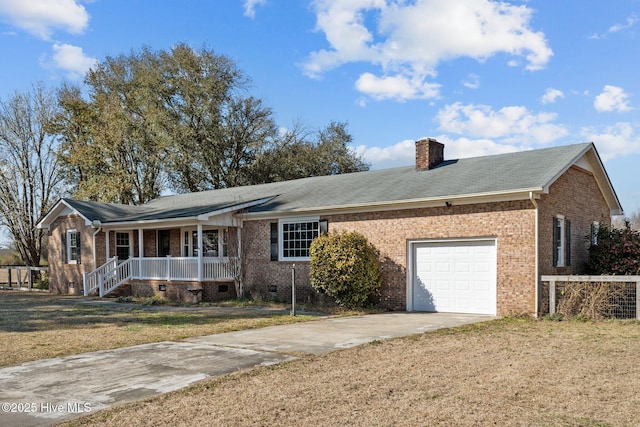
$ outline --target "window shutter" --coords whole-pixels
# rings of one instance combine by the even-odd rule
[[[68,263],[67,245],[66,238],[67,233],[65,229],[61,234],[62,254],[62,261],[64,264]]]
[[[328,220],[321,220],[319,223],[319,229],[320,235],[324,235],[328,234]]]
[[[81,236],[80,232],[76,232],[77,256],[77,264],[81,264]]]
[[[565,266],[570,266],[571,264],[571,221],[567,219],[565,221]]]
[[[270,223],[270,261],[278,261],[278,223]]]
[[[560,238],[561,238],[560,234],[559,219],[555,217],[553,219],[553,265],[555,268],[558,264],[558,252],[560,245]]]

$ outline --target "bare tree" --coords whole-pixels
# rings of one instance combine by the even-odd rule
[[[636,230],[640,230],[640,209],[628,215],[624,216],[622,215],[613,217],[612,222],[612,226],[615,228],[625,228],[627,223],[628,223],[631,229]]]
[[[53,92],[46,89],[43,84],[37,84],[29,91],[22,93],[17,92],[6,100],[0,100],[0,224],[7,228],[24,263],[31,266],[38,266],[42,255],[45,230],[38,229],[36,225],[59,196],[61,177],[56,154],[57,142],[56,136],[49,133],[48,127],[56,112],[57,104]]]

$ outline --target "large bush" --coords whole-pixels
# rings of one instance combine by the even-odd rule
[[[320,236],[313,241],[310,248],[310,274],[311,284],[314,289],[331,297],[341,306],[352,308],[365,306],[370,302],[381,286],[382,280],[381,268],[376,251],[363,235],[356,232],[343,232],[341,233],[332,233]]]
[[[626,220],[624,228],[610,228],[605,226],[601,226],[597,234],[597,243],[590,246],[589,253],[589,260],[587,264],[587,272],[591,274],[602,275],[614,274],[617,275],[640,275],[640,232],[631,228],[630,223]]]

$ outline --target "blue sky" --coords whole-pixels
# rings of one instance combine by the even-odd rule
[[[0,48],[5,59],[0,69],[0,98],[4,99],[41,81],[55,88],[64,81],[82,82],[83,73],[97,61],[146,46],[164,50],[181,41],[198,48],[204,45],[233,59],[252,81],[249,93],[262,99],[274,110],[279,126],[288,127],[298,120],[317,130],[333,120],[346,122],[354,139],[353,148],[361,152],[374,169],[413,164],[413,141],[422,137],[435,137],[446,144],[445,158],[459,158],[594,141],[627,215],[640,210],[640,65],[640,1],[548,0],[497,1],[481,0],[218,0],[151,1],[127,0],[0,0]]]

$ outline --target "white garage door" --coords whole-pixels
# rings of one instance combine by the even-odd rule
[[[482,240],[480,241],[431,242],[413,244],[413,270],[412,291],[414,311],[430,311],[460,313],[496,314],[496,242],[492,240]]]

